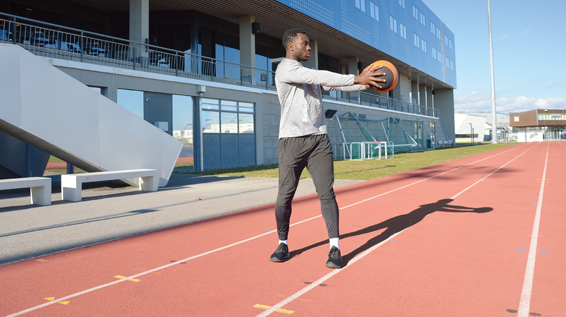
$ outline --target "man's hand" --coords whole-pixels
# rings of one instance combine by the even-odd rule
[[[355,84],[360,84],[365,85],[366,89],[374,87],[378,89],[382,89],[382,86],[378,83],[385,83],[387,80],[378,78],[378,77],[387,75],[382,72],[374,72],[382,68],[382,66],[377,66],[372,69],[370,64],[364,69],[360,75],[355,76],[354,81]]]

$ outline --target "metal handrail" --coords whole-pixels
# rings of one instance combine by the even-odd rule
[[[51,58],[84,62],[88,63],[171,75],[266,89],[275,91],[274,72],[208,57],[137,42],[55,25],[41,22],[41,26],[22,22],[22,20],[32,20],[11,16],[12,20],[0,18],[0,42],[7,42],[19,45],[36,55]],[[56,31],[55,27],[64,29],[72,32]],[[33,23],[40,24],[38,20]]]
[[[36,55],[45,57],[82,62],[101,65],[204,80],[260,88],[268,90],[275,90],[275,72],[190,53],[124,39],[49,23],[0,12],[0,16],[5,16],[10,19],[0,18],[0,42],[7,42],[19,45]],[[329,99],[373,107],[423,115],[437,117],[436,110],[419,105],[415,102],[386,97],[364,92],[347,92],[333,91],[323,93],[323,99]]]

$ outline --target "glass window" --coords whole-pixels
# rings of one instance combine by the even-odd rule
[[[219,133],[220,129],[219,112],[215,111],[209,111],[203,110],[202,113],[202,129],[203,133]]]
[[[248,103],[240,102],[239,105],[239,111],[242,112],[248,112],[253,113],[254,111],[254,104],[252,103]]]
[[[205,110],[203,109],[219,110],[219,100],[215,99],[211,99],[203,98],[202,101],[202,109]]]
[[[237,113],[229,112],[221,112],[221,133],[238,133],[238,128]]]
[[[194,166],[193,162],[194,152],[193,123],[193,98],[189,96],[185,96],[173,95],[172,97],[173,137],[181,141],[183,144],[181,151],[177,160],[176,167],[192,168]]]
[[[240,113],[239,116],[239,125],[240,133],[254,133],[254,115],[252,114],[248,114]]]
[[[237,103],[236,101],[232,101],[222,100],[221,103],[221,110],[224,111],[237,111]]]
[[[181,140],[186,139],[191,139],[192,144],[193,113],[193,101],[192,97],[188,96],[172,95],[173,117],[173,136],[176,138]]]
[[[117,102],[119,105],[143,119],[144,117],[144,105],[143,92],[141,91],[126,90],[122,89],[117,89]]]

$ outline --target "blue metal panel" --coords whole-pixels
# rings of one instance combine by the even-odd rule
[[[234,167],[239,166],[238,159],[238,134],[221,134],[221,151],[220,155],[221,165],[223,168],[228,167]]]
[[[206,169],[215,169],[221,167],[221,162],[220,157],[221,153],[220,148],[221,144],[220,139],[220,134],[212,134],[204,133],[203,136],[203,161],[204,159],[203,168]]]
[[[255,134],[239,134],[239,146],[238,150],[239,158],[239,166],[246,166],[255,165],[256,163],[255,137]]]
[[[454,35],[434,13],[420,0],[276,0],[285,5],[332,27],[399,60],[456,88],[456,75],[455,44]],[[442,54],[440,58],[433,56],[433,48]],[[426,51],[422,49],[422,40],[426,41]],[[419,45],[415,45],[415,34],[419,39]],[[445,36],[450,40],[445,42]]]

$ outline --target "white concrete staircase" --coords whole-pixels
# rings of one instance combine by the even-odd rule
[[[18,139],[89,172],[112,171],[138,169],[158,169],[159,187],[166,186],[182,147],[182,143],[161,130],[130,112],[49,64],[45,61],[20,47],[12,44],[0,44],[0,130]],[[138,182],[130,179],[130,183]]]

